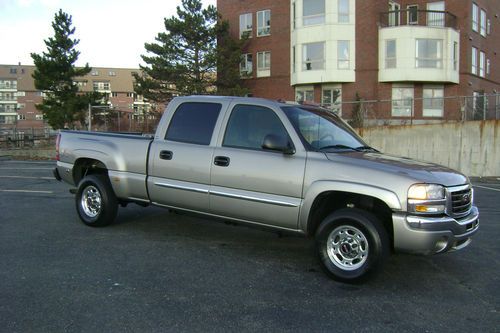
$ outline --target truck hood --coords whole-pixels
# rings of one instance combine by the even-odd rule
[[[376,170],[380,172],[393,174],[409,178],[417,182],[441,184],[448,187],[465,184],[469,182],[467,177],[459,172],[437,164],[419,161],[407,158],[371,152],[343,152],[339,153],[326,153],[326,156],[330,161],[344,164],[348,164],[358,168],[364,168],[368,170]]]

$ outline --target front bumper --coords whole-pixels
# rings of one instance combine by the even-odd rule
[[[411,215],[404,213],[393,213],[394,240],[394,247],[397,252],[402,252],[424,254],[433,254],[462,249],[471,243],[471,236],[479,229],[479,213],[477,207],[473,206],[470,213],[466,216],[462,218],[456,219],[449,217],[426,217]]]

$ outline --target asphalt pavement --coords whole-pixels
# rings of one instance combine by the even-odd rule
[[[53,179],[51,171],[55,162],[29,162],[0,160],[0,332],[208,332],[281,332],[285,331],[308,332],[500,332],[500,181],[475,182],[475,199],[480,211],[480,229],[470,246],[461,251],[435,256],[392,255],[382,274],[362,285],[350,285],[334,282],[322,273],[313,251],[313,240],[289,236],[173,213],[157,207],[144,208],[134,205],[119,209],[118,222],[106,228],[90,228],[80,222],[75,211],[74,196],[68,192],[69,186]]]

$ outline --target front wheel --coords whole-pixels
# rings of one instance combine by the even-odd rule
[[[118,205],[118,201],[111,186],[107,177],[102,175],[89,175],[82,179],[79,185],[75,200],[77,212],[82,222],[89,226],[104,226],[113,222],[116,217]]]
[[[379,270],[383,265],[389,254],[389,241],[386,230],[376,216],[369,212],[354,208],[347,208],[336,211],[325,218],[316,231],[316,247],[322,268],[329,276],[338,281],[352,283],[360,282]]]

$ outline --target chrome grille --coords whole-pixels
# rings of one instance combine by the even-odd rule
[[[451,211],[454,216],[462,216],[467,214],[470,212],[472,205],[472,198],[473,196],[471,187],[465,189],[451,192]]]

